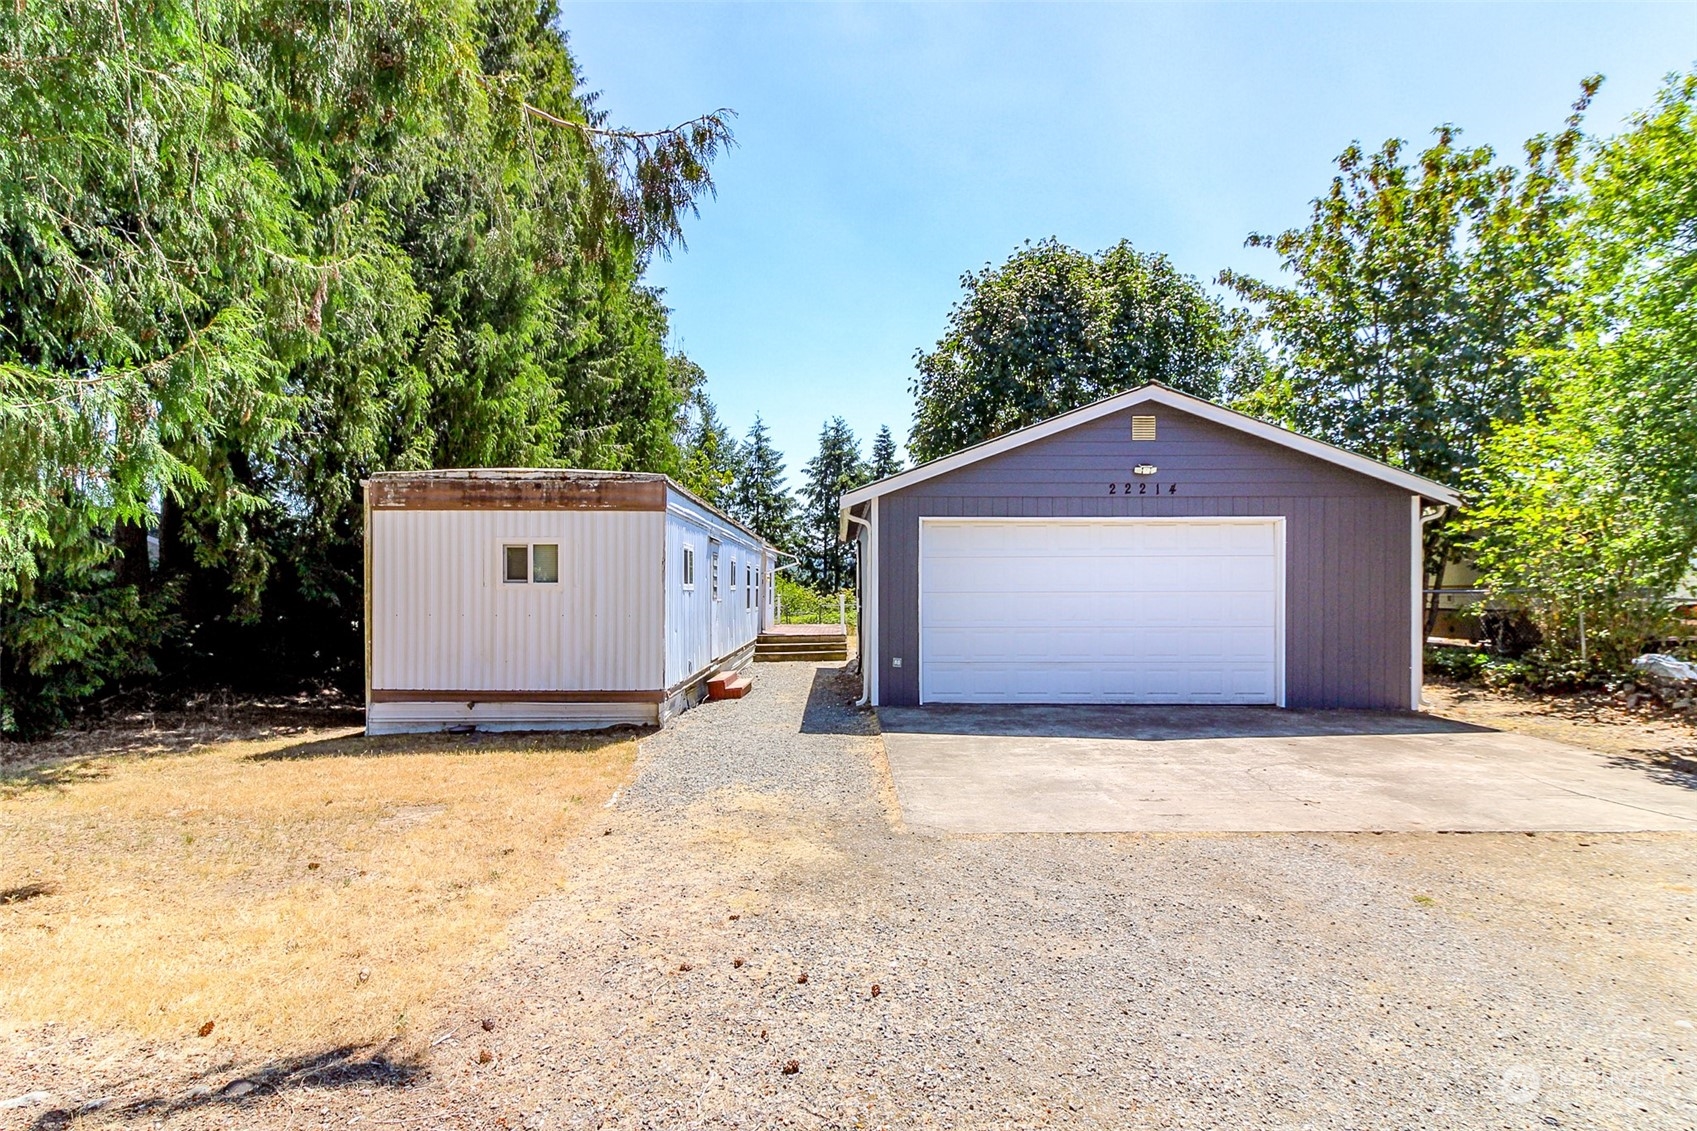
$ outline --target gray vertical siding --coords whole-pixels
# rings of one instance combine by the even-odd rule
[[[1158,404],[1122,411],[880,498],[879,699],[886,706],[918,703],[918,521],[922,517],[1154,517],[1283,516],[1286,520],[1286,703],[1292,707],[1411,708],[1411,502],[1409,493],[1354,472]],[[1132,481],[1131,466],[1151,462],[1160,469],[1153,481],[1178,484],[1178,493],[1154,498],[1107,493],[1108,483]],[[1158,418],[1158,440],[1133,443],[1129,437],[1132,412]],[[891,657],[903,657],[901,669],[891,667]]]

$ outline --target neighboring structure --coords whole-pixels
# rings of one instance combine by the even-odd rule
[[[862,667],[868,701],[882,706],[954,702],[1272,704],[1295,707],[1413,708],[1419,704],[1422,646],[1420,545],[1425,503],[1456,506],[1459,497],[1444,486],[1156,384],[1108,398],[850,492],[842,498],[843,534],[859,540]]]
[[[479,470],[376,474],[365,485],[367,733],[377,734],[471,726],[483,729],[568,729],[658,723],[700,699],[709,676],[746,665],[770,613],[776,551],[756,535],[659,475],[565,470]]]

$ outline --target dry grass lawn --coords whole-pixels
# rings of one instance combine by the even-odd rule
[[[141,1038],[215,1042],[278,1051],[376,1042],[422,1034],[444,994],[479,969],[501,946],[511,916],[563,880],[556,858],[564,840],[585,829],[634,765],[634,736],[412,736],[376,739],[323,730],[279,738],[227,741],[176,753],[99,755],[0,773],[0,1024],[15,1027],[50,1023]]]

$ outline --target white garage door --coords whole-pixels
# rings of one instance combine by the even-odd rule
[[[1281,701],[1282,529],[1277,520],[1139,519],[1067,520],[925,520],[921,530],[920,608],[921,696],[923,702],[1274,703]]]

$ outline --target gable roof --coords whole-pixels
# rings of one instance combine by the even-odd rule
[[[1161,385],[1152,383],[1101,400],[947,455],[845,493],[839,505],[845,516],[852,507],[889,493],[898,491],[1111,414],[1142,404],[1161,404],[1395,486],[1433,502],[1456,506],[1461,502],[1457,491],[1431,480]]]

